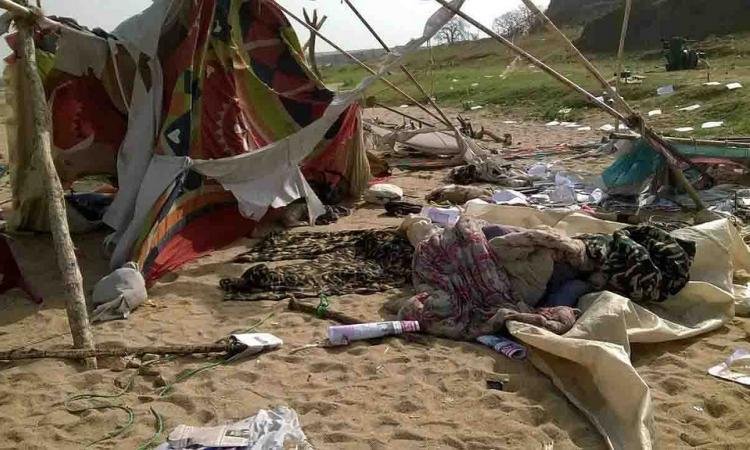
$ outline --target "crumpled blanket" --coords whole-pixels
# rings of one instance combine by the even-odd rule
[[[494,252],[496,259],[503,269],[508,273],[515,296],[518,301],[523,301],[532,306],[536,306],[546,293],[548,283],[552,275],[555,262],[566,262],[579,270],[592,270],[586,252],[586,248],[582,241],[571,239],[560,234],[550,229],[539,229],[533,230],[504,226],[505,234],[492,238],[489,242]],[[483,230],[487,236],[487,228]]]
[[[462,185],[466,185],[475,182],[486,182],[499,185],[517,187],[530,185],[529,178],[525,172],[513,168],[512,164],[497,158],[489,158],[484,161],[471,163],[466,165],[453,168],[450,173],[450,179],[456,183]]]
[[[663,301],[680,291],[690,280],[690,267],[696,254],[696,246],[694,242],[674,237],[662,229],[648,225],[638,225],[624,228],[613,233],[613,235],[597,234],[584,235],[576,237],[585,243],[588,255],[597,267],[597,272],[591,279],[599,289],[606,289],[622,295],[636,302]]]
[[[234,262],[305,261],[301,263],[269,268],[266,264],[257,264],[246,270],[240,278],[229,278],[220,280],[220,286],[225,292],[225,300],[280,300],[291,296],[304,297],[317,297],[321,295],[370,294],[400,287],[408,283],[414,249],[406,238],[395,229],[359,230],[335,232],[313,232],[274,234],[270,235],[256,247],[235,258]]]
[[[482,231],[484,222],[462,216],[455,226],[434,234],[419,244],[414,255],[413,270],[414,284],[418,294],[402,304],[399,313],[399,320],[418,320],[422,331],[435,335],[460,340],[473,340],[482,335],[496,334],[504,330],[506,320],[516,320],[541,326],[560,335],[572,327],[579,311],[568,307],[558,307],[535,310],[524,302],[515,298],[509,277]]]
[[[490,189],[473,186],[446,185],[435,189],[426,196],[426,200],[430,202],[440,203],[447,202],[453,204],[463,204],[470,200],[479,198],[486,201],[491,202],[492,190]]]

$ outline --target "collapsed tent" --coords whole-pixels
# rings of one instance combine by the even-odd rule
[[[246,180],[263,176],[239,196],[233,185],[201,173],[199,161],[218,160],[258,151],[299,131],[321,118],[335,96],[305,67],[301,47],[288,21],[273,2],[248,0],[179,2],[160,0],[110,33],[62,28],[60,32],[38,32],[39,72],[44,80],[52,117],[51,133],[58,171],[65,183],[84,175],[101,174],[117,176],[118,192],[103,221],[115,230],[110,240],[116,244],[112,261],[113,269],[131,259],[139,264],[150,281],[203,253],[225,245],[250,232],[269,207],[278,208],[305,196],[309,203],[319,203],[312,188],[358,195],[366,184],[370,172],[362,144],[360,109],[356,103],[346,106],[318,140],[299,144],[307,147],[300,171],[280,147],[272,156],[272,172],[246,173]],[[12,229],[48,230],[47,214],[38,174],[24,155],[29,155],[30,111],[24,95],[26,80],[20,74],[20,64],[9,64],[6,73],[14,111],[10,137],[13,160],[15,212],[10,222]]]

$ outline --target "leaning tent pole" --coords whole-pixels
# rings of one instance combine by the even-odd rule
[[[334,43],[324,35],[314,28],[309,25],[302,19],[298,17],[281,5],[277,3],[276,5],[279,9],[313,33],[317,35],[319,38],[363,68],[372,75],[377,75],[376,71],[350,53]],[[381,78],[382,82],[437,120],[443,123],[443,119],[426,107],[400,88],[385,78]],[[450,121],[444,125],[451,126]]]
[[[406,76],[411,80],[428,102],[439,114],[442,118],[444,123],[450,123],[450,121],[446,115],[424,88],[402,63],[399,67]],[[349,0],[343,0],[347,5],[380,44],[387,53],[392,53],[389,47],[368,22]]]
[[[33,122],[32,157],[41,163],[44,189],[49,203],[50,226],[58,263],[67,295],[66,310],[75,348],[87,350],[95,349],[94,339],[90,328],[81,273],[75,256],[74,247],[69,231],[62,187],[52,159],[49,129],[49,117],[44,89],[37,67],[31,22],[25,18],[16,21],[21,40],[20,51],[20,62],[23,66],[24,73],[30,86],[33,112]],[[84,363],[87,368],[96,368],[96,359],[92,357],[84,358]]]
[[[620,81],[622,76],[624,47],[627,33],[632,4],[632,0],[625,0],[625,8],[617,56],[616,67],[615,89],[619,96]],[[615,130],[619,130],[619,121],[615,121]]]
[[[408,119],[429,127],[435,128],[435,125],[405,113],[397,110],[381,103],[375,102],[374,105],[375,106],[382,108]]]
[[[632,128],[640,129],[642,135],[656,151],[664,157],[668,164],[674,177],[685,190],[695,204],[698,210],[703,210],[705,207],[698,194],[677,165],[678,161],[691,164],[689,160],[683,157],[646,125],[643,119],[635,113],[625,101],[615,92],[598,71],[559,30],[555,28],[560,35],[570,46],[588,69],[607,89],[612,95],[628,112],[628,117],[596,98],[590,93],[534,56],[488,28],[468,15],[457,9],[444,0],[434,0],[514,52],[524,57],[537,67],[572,89],[580,93],[595,105],[611,115],[616,119],[619,119]],[[546,17],[536,6],[529,2],[538,13]]]

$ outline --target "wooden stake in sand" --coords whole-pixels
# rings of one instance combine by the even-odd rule
[[[36,62],[32,28],[27,19],[15,20],[19,30],[20,42],[20,62],[23,66],[25,75],[30,83],[33,114],[34,137],[32,143],[33,156],[41,163],[44,189],[50,205],[50,225],[59,268],[67,296],[66,309],[74,345],[80,349],[90,350],[94,348],[94,341],[89,322],[81,274],[78,265],[68,227],[63,190],[52,159],[47,107],[45,93]],[[83,362],[87,368],[96,368],[96,358],[88,358]],[[9,8],[11,2],[3,1],[0,6]],[[18,12],[15,7],[11,11]]]
[[[624,51],[624,47],[627,34],[630,15],[632,4],[632,0],[625,0],[625,9],[624,13],[620,39],[618,48],[616,69],[615,88],[619,96],[620,91],[619,88],[622,75],[623,66],[622,62]],[[615,129],[619,130],[619,122],[615,121]]]

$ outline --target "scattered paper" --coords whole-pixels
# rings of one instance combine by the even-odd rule
[[[507,120],[502,122],[504,123],[502,124],[516,124],[517,122],[518,121],[511,120]]]
[[[547,177],[548,167],[546,164],[538,163],[533,165],[527,170],[527,174],[532,177],[545,178]]]
[[[704,123],[703,122],[702,127],[703,129],[707,129],[721,127],[725,124],[724,123],[723,121],[712,121]]]
[[[551,121],[546,124],[546,126],[556,126],[560,125],[560,122],[556,121]]]
[[[455,83],[459,81],[459,80],[454,78],[455,79],[450,80],[454,83]]]
[[[702,106],[699,104],[695,104],[690,106],[684,107],[679,109],[679,111],[693,111],[698,109]]]
[[[591,131],[592,128],[589,126],[585,126],[577,129],[577,131]]]
[[[507,189],[503,190],[497,190],[493,192],[492,198],[493,202],[497,204],[514,205],[521,204],[525,205],[528,204],[528,199],[526,195],[520,192],[514,190]]]
[[[471,87],[475,87],[479,86],[479,83],[473,83],[472,82]]]
[[[596,100],[601,103],[605,103],[603,102],[605,101],[603,96],[599,96],[594,98],[596,99]]]
[[[621,122],[618,126],[618,131],[628,131],[631,129],[628,126],[622,123]]]
[[[660,109],[656,109],[648,112],[648,116],[652,117],[655,116],[662,115],[662,110]]]
[[[566,128],[577,128],[581,126],[580,124],[573,122],[562,122],[560,125]]]
[[[718,86],[722,84],[719,82],[713,81],[715,82],[706,82],[702,84],[705,86]]]
[[[469,109],[473,111],[476,110],[483,109],[483,106],[477,105],[478,106],[473,106]]]
[[[733,352],[731,356],[726,361],[708,369],[708,373],[716,377],[735,382],[745,385],[750,386],[750,356],[750,352],[740,349]]]
[[[674,131],[681,132],[689,132],[694,130],[694,128],[692,127],[678,127],[680,128],[675,128]]]
[[[484,78],[489,78],[487,79],[492,78],[495,76],[489,75],[485,75]]]
[[[401,106],[400,104],[400,108],[407,108],[410,106],[406,104],[402,104]]]
[[[668,95],[674,93],[674,87],[671,85],[666,85],[668,86],[663,86],[658,88],[657,91],[657,95],[662,96],[664,95]]]
[[[729,90],[733,90],[742,88],[743,86],[738,82],[734,82],[726,85],[726,86]]]
[[[600,131],[611,132],[615,130],[615,128],[613,125],[609,124],[605,124],[599,128]]]

